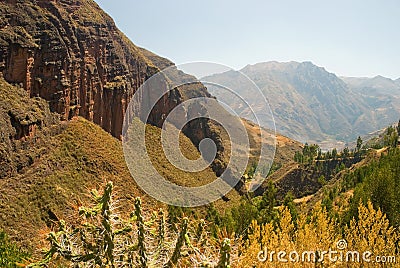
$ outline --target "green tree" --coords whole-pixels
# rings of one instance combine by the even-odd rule
[[[351,218],[356,216],[357,209],[360,199],[364,205],[370,200],[376,208],[380,209],[386,214],[392,225],[396,226],[400,226],[400,202],[398,198],[398,194],[400,190],[400,182],[399,178],[400,170],[400,150],[396,148],[390,149],[387,155],[383,155],[379,160],[356,170],[346,178],[347,183],[352,187],[355,185],[354,196],[350,205],[345,221],[348,222]]]
[[[324,175],[322,175],[318,178],[317,182],[318,180],[318,184],[319,182],[322,186],[326,185],[327,182]]]
[[[399,137],[397,132],[395,128],[391,126],[389,126],[386,131],[385,135],[384,136],[384,146],[392,147],[396,147],[398,143],[398,137]]]
[[[327,151],[325,154],[325,160],[327,160],[331,159],[331,155],[330,151]]]
[[[310,148],[308,144],[309,143],[305,143],[305,144],[303,148],[303,155],[307,157],[308,155],[309,157],[310,152]]]
[[[342,156],[343,154],[343,159],[347,159],[350,155],[350,152],[348,147],[345,147],[343,150]]]
[[[357,138],[356,147],[358,153],[361,149],[361,148],[363,141],[360,136]]]
[[[255,162],[251,164],[246,173],[250,178],[253,178],[256,170],[257,170],[257,162],[256,164]]]
[[[295,152],[294,161],[296,161],[298,163],[303,163],[304,161],[304,157],[302,153],[300,152]]]
[[[328,193],[325,189],[324,193],[324,197],[321,203],[322,207],[326,207],[325,208],[327,212],[331,212],[333,205],[334,194],[332,190],[331,189]]]
[[[336,160],[338,155],[337,150],[335,147],[332,151],[332,159]]]
[[[217,237],[218,233],[218,227],[222,222],[221,216],[220,215],[214,206],[212,202],[207,208],[206,215],[205,219],[211,223],[212,223],[210,227],[211,232],[212,236]]]
[[[318,149],[317,158],[317,160],[321,160],[322,158],[322,150],[320,149]]]
[[[259,205],[259,210],[266,209],[267,209],[270,211],[272,211],[276,203],[276,197],[277,189],[271,179],[270,181],[269,179],[267,188],[262,197],[262,199]]]
[[[398,135],[400,135],[400,118],[397,126],[397,131]]]
[[[316,144],[314,144],[310,146],[310,158],[312,158],[312,160],[317,156],[319,151],[320,151],[320,147]]]
[[[283,205],[286,206],[289,210],[294,223],[296,223],[298,216],[298,212],[296,206],[294,202],[294,195],[289,191],[286,195],[283,202]]]
[[[268,185],[267,189],[264,193],[260,202],[258,206],[258,210],[260,215],[258,221],[259,224],[268,223],[272,221],[275,218],[276,214],[274,208],[276,204],[276,198],[277,190],[273,182],[271,180],[268,183]]]
[[[235,234],[239,234],[237,235],[243,234],[245,238],[246,236],[247,238],[247,230],[250,224],[253,220],[257,219],[259,212],[256,206],[253,205],[250,201],[243,197],[242,201],[239,206],[236,207],[231,209],[231,213],[234,220],[235,218]]]

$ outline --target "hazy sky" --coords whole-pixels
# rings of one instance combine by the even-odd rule
[[[244,1],[226,0],[203,0],[199,1],[189,0],[96,0],[114,19],[119,27],[134,43],[169,59],[178,64],[193,61],[208,61],[221,63],[239,69],[248,64],[275,60],[280,61],[310,61],[341,76],[372,76],[381,75],[396,79],[400,77],[400,0],[346,0],[332,1],[310,0],[294,1],[280,0],[248,0]]]

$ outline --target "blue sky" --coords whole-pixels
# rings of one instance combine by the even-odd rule
[[[274,0],[249,0],[245,1],[211,0],[194,1],[190,0],[147,0],[143,1],[125,0],[96,0],[100,6],[112,16],[120,29],[136,44],[167,58],[178,64],[193,61],[207,61],[220,63],[238,69],[248,64],[269,61],[310,61],[340,76],[371,76],[381,75],[396,79],[400,77],[400,2],[396,0],[351,0],[328,1],[304,0],[300,1]]]

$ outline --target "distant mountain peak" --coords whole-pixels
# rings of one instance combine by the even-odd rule
[[[300,63],[302,64],[300,65],[311,66],[316,66],[313,62],[309,61],[304,61]]]
[[[253,79],[269,101],[275,119],[278,132],[301,141],[315,142],[327,148],[333,143],[323,145],[325,141],[352,141],[359,135],[363,135],[386,126],[399,116],[395,108],[390,110],[384,105],[392,105],[389,97],[399,90],[400,78],[395,82],[382,76],[374,78],[354,78],[338,77],[324,68],[316,65],[310,61],[298,62],[294,61],[286,62],[271,61],[248,65],[240,71]],[[213,77],[216,81],[223,81],[227,83],[237,83],[233,86],[241,88],[240,95],[252,100],[251,96],[243,85],[232,76],[221,74]],[[369,96],[369,91],[363,92],[353,88],[363,88],[363,84],[371,84],[374,89],[373,93],[380,97],[384,93],[384,98]],[[221,93],[215,90],[210,89],[211,93],[218,98]],[[246,113],[238,103],[236,111]]]
[[[300,70],[320,70],[320,71],[328,73],[325,69],[325,68],[315,65],[313,62],[309,61],[298,62],[296,61],[281,62],[277,61],[268,61],[266,62],[261,62],[259,63],[246,65],[243,69],[241,69],[242,72],[251,71],[267,71],[288,72],[292,72],[294,73]]]
[[[385,77],[381,75],[378,75],[374,77],[371,79],[377,80],[386,81],[390,81],[394,82],[392,81],[395,81],[390,78]]]

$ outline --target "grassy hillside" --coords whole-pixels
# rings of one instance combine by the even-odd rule
[[[68,219],[71,223],[77,220],[70,215],[76,215],[76,210],[89,200],[88,189],[98,188],[107,181],[113,181],[116,189],[116,193],[121,202],[121,209],[126,213],[132,211],[134,197],[142,195],[144,208],[162,206],[139,189],[132,178],[125,161],[121,142],[93,123],[79,117],[67,122],[59,122],[57,114],[51,113],[46,102],[39,98],[31,98],[24,89],[11,85],[0,78],[0,115],[1,133],[0,152],[1,156],[0,203],[0,227],[14,240],[25,247],[33,249],[40,245],[39,241],[43,241],[43,235],[60,219]],[[149,155],[156,170],[164,177],[180,185],[191,186],[200,186],[215,180],[216,176],[211,167],[196,173],[186,173],[171,165],[163,153],[160,141],[161,129],[153,126],[147,126],[146,136]],[[301,148],[299,143],[290,140],[278,135],[276,161],[285,169],[285,162],[291,163],[291,155]],[[260,128],[249,122],[244,121],[250,137],[253,157],[258,155],[260,142],[267,143],[268,147],[273,146],[272,139],[260,140]],[[226,195],[227,199],[215,201],[214,206],[221,213],[241,202],[240,192],[233,190]],[[180,139],[180,146],[183,153],[188,159],[196,159],[201,156],[189,138],[181,134]],[[197,212],[202,214],[205,210],[200,208]]]
[[[399,139],[400,123],[398,127],[389,126],[379,137],[376,137],[366,142],[360,152],[361,157],[357,160],[357,156],[353,157],[348,157],[346,161],[355,162],[349,166],[339,157],[336,161],[342,161],[344,164],[341,169],[331,175],[329,180],[324,180],[324,185],[315,193],[305,197],[295,200],[296,203],[300,203],[305,211],[311,211],[319,202],[323,205],[329,213],[343,224],[348,224],[353,217],[357,217],[357,208],[361,201],[365,206],[370,200],[375,209],[379,209],[385,214],[392,225],[398,227],[400,222],[399,211],[399,204],[397,196],[399,190],[400,176],[399,178],[400,171],[399,160],[400,154]],[[311,167],[316,165],[308,165]]]
[[[21,240],[22,244],[31,246],[36,243],[40,237],[40,232],[52,226],[54,222],[61,218],[66,218],[88,198],[86,194],[88,190],[108,180],[114,180],[121,196],[127,200],[137,195],[143,195],[136,186],[125,164],[121,149],[120,142],[115,139],[95,125],[83,119],[77,119],[66,124],[58,135],[46,136],[41,144],[34,144],[20,154],[22,155],[32,153],[39,152],[40,156],[30,166],[23,169],[16,175],[1,179],[0,184],[0,197],[2,201],[0,207],[1,220],[0,227],[6,231],[11,237]]]
[[[9,84],[0,79],[0,107],[2,167],[11,167],[3,172],[0,181],[0,233],[3,231],[9,235],[11,240],[32,252],[36,252],[47,244],[45,240],[49,231],[57,227],[59,220],[64,219],[72,226],[82,225],[82,219],[78,217],[78,208],[91,202],[89,190],[94,188],[101,189],[107,181],[114,181],[115,197],[119,201],[117,210],[122,217],[127,217],[134,209],[135,197],[140,196],[143,201],[143,212],[150,217],[152,211],[164,206],[146,195],[138,188],[130,174],[125,162],[120,141],[114,138],[96,125],[82,118],[78,117],[68,122],[58,122],[57,115],[49,112],[48,106],[40,99],[31,99],[23,89]],[[289,210],[277,209],[276,190],[270,191],[274,186],[261,196],[250,200],[242,198],[238,192],[234,190],[227,195],[228,199],[216,201],[213,206],[196,210],[197,216],[190,217],[193,224],[200,218],[206,218],[210,232],[206,239],[213,249],[221,246],[219,241],[235,232],[237,237],[243,236],[245,244],[235,241],[234,247],[244,247],[243,261],[235,255],[235,264],[231,267],[244,267],[249,264],[253,254],[258,252],[247,245],[258,246],[259,239],[253,239],[255,224],[248,228],[252,220],[263,226],[267,224],[273,235],[285,234],[283,229],[273,229],[274,224],[280,225],[281,218],[297,227],[296,232],[301,233],[303,229],[308,233],[306,217],[307,213],[323,213],[323,218],[315,217],[316,227],[334,218],[344,225],[337,225],[327,234],[333,237],[327,243],[335,243],[341,231],[340,226],[344,226],[354,216],[360,216],[359,197],[368,207],[368,215],[373,212],[372,206],[367,203],[368,198],[372,200],[372,204],[387,214],[390,223],[398,226],[398,204],[395,197],[398,186],[399,149],[386,149],[372,152],[362,161],[340,172],[315,194],[306,200],[305,210],[297,213],[294,204],[299,200],[282,200]],[[202,185],[216,179],[215,173],[209,168],[195,174],[185,173],[170,164],[163,153],[160,143],[161,129],[153,126],[146,126],[147,149],[153,164],[159,173],[177,184],[191,186]],[[290,172],[295,164],[292,158],[294,153],[302,148],[300,144],[282,136],[277,136],[277,151],[274,162],[282,165],[273,172],[278,177]],[[260,140],[260,131],[266,131],[245,120],[246,128],[249,134],[253,155],[259,154],[258,149],[261,142],[271,146],[271,139]],[[181,135],[179,139],[182,152],[188,159],[196,159],[201,155],[187,136]],[[19,261],[28,256],[13,244],[6,249],[14,249],[6,259]],[[345,238],[357,248],[357,243],[362,237],[350,238],[350,230]],[[396,246],[391,246],[386,253],[392,255]],[[190,211],[186,211],[180,216],[185,215],[193,215]],[[293,244],[296,240],[289,237],[287,241]],[[352,224],[358,224],[364,229],[355,219]],[[387,242],[396,242],[391,237]],[[238,251],[232,251],[233,257]],[[320,210],[319,202],[324,210]]]
[[[0,181],[0,197],[2,201],[0,207],[0,214],[2,218],[0,225],[9,235],[31,246],[37,243],[41,233],[54,225],[57,220],[62,219],[75,220],[70,218],[79,207],[88,201],[88,189],[97,188],[105,182],[110,180],[114,182],[118,197],[121,201],[121,209],[128,213],[132,210],[133,203],[132,199],[137,196],[145,196],[144,208],[163,206],[147,196],[137,187],[130,174],[125,162],[120,141],[114,138],[99,127],[82,118],[78,118],[65,124],[60,133],[49,137],[40,145],[34,146],[24,153],[40,151],[41,155],[31,166],[24,169],[18,174]],[[186,173],[178,171],[168,163],[157,145],[160,130],[155,127],[150,127],[146,137],[153,141],[148,148],[155,167],[165,177],[179,184],[197,185],[214,180],[216,176],[211,169],[201,172],[199,176],[191,176]],[[186,153],[192,158],[199,156],[197,150],[187,137],[182,136],[181,141]],[[233,196],[239,195],[233,192]]]
[[[37,246],[42,234],[59,219],[75,220],[69,217],[74,214],[80,205],[88,201],[88,189],[92,189],[110,180],[114,182],[118,198],[122,200],[121,209],[128,213],[132,210],[133,202],[129,202],[136,196],[144,196],[144,193],[138,188],[130,174],[124,159],[121,142],[113,137],[98,126],[82,118],[60,123],[57,119],[57,115],[50,113],[46,102],[40,99],[30,99],[26,91],[21,88],[13,86],[1,79],[0,94],[1,151],[2,175],[0,181],[0,226],[10,237],[26,247]],[[162,175],[178,184],[185,185],[199,185],[216,179],[216,175],[209,168],[195,176],[180,171],[170,165],[162,152],[159,142],[161,132],[157,127],[149,126],[146,135],[149,153],[156,168]],[[200,156],[195,146],[186,136],[180,135],[181,147],[188,158],[195,159]],[[145,197],[144,208],[162,206],[149,197]],[[230,194],[232,200],[240,199],[238,193],[234,191]],[[223,201],[216,206],[222,209],[225,205]]]

